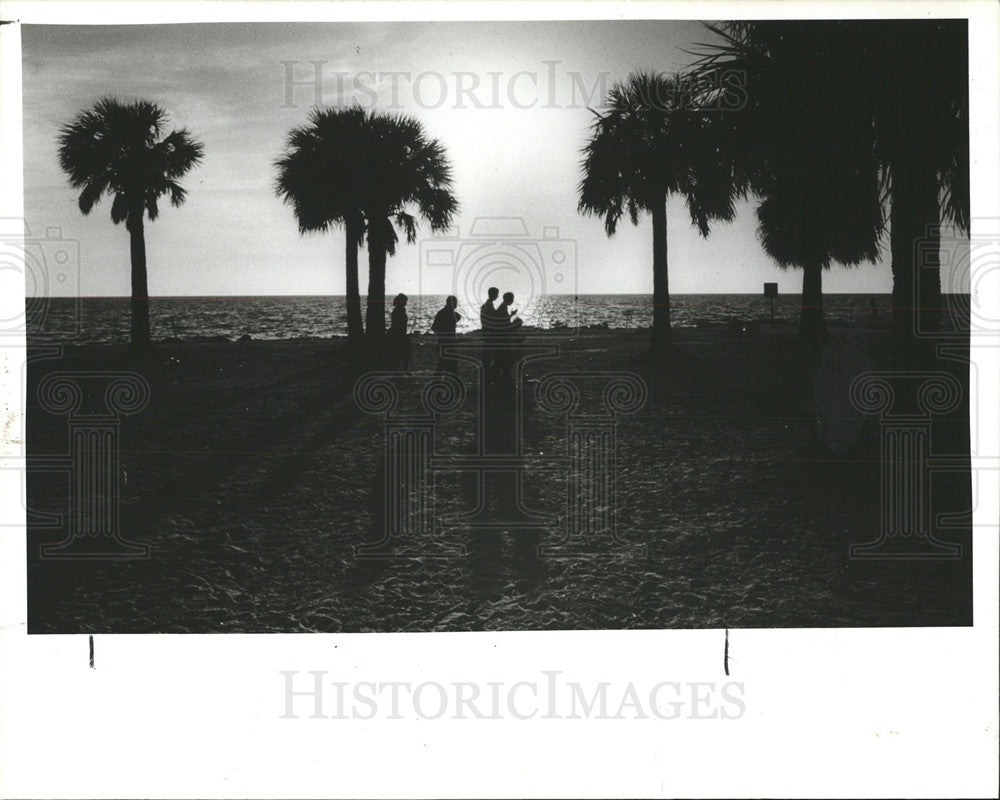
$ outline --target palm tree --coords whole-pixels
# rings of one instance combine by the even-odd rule
[[[713,87],[702,103],[716,102],[721,82],[710,80],[711,75],[741,75],[745,81],[745,102],[719,115],[718,124],[724,152],[732,161],[736,183],[743,193],[757,197],[758,235],[766,252],[782,267],[798,267],[804,271],[799,336],[815,348],[824,338],[822,274],[835,261],[848,266],[876,259],[883,225],[873,127],[865,109],[851,99],[852,83],[866,66],[843,23],[775,22],[732,23],[722,28],[707,26],[722,42],[707,45],[693,71],[703,86]]]
[[[627,212],[633,224],[638,225],[641,212],[650,212],[653,228],[653,352],[665,355],[672,347],[668,277],[666,200],[672,193],[685,196],[692,221],[706,237],[711,219],[731,220],[735,212],[734,193],[729,174],[716,145],[710,115],[693,105],[691,92],[684,76],[665,76],[657,73],[635,72],[610,89],[606,102],[608,112],[597,114],[583,152],[578,211],[603,217],[607,236],[612,237],[622,216]]]
[[[730,116],[728,150],[740,164],[748,186],[756,176],[768,175],[767,162],[795,164],[809,153],[790,144],[787,125],[799,119],[816,131],[832,130],[833,141],[817,144],[827,149],[831,166],[847,165],[858,182],[841,190],[864,200],[863,207],[869,209],[873,171],[881,181],[883,206],[889,207],[893,286],[894,352],[904,361],[924,349],[918,332],[936,329],[941,309],[940,271],[936,261],[938,225],[944,218],[967,232],[969,216],[969,167],[967,69],[967,28],[964,20],[894,20],[890,21],[736,22],[707,27],[722,40],[708,47],[693,71],[704,80],[709,74],[729,73],[745,76],[748,100],[745,108]],[[844,226],[842,244],[868,235],[854,226]],[[835,212],[851,211],[848,203],[837,203]],[[868,214],[854,221],[868,225]],[[945,54],[943,58],[928,58],[929,53]]]
[[[134,349],[143,350],[150,344],[149,303],[144,235],[144,218],[154,221],[158,215],[158,198],[168,194],[173,206],[181,206],[187,194],[177,181],[202,159],[203,145],[192,139],[187,129],[174,130],[165,136],[166,114],[160,107],[148,101],[121,102],[105,97],[62,128],[59,138],[59,161],[73,188],[80,190],[79,208],[86,216],[105,193],[112,195],[111,217],[114,225],[124,221],[130,236],[131,275],[131,342]]]
[[[428,138],[419,122],[408,116],[366,112],[363,164],[364,179],[359,188],[358,203],[366,221],[366,237],[369,259],[369,278],[366,317],[366,331],[369,343],[376,350],[381,347],[385,334],[385,275],[387,256],[394,255],[399,238],[396,228],[402,229],[408,243],[416,242],[418,217],[426,220],[434,231],[448,230],[459,205],[452,192],[451,168],[444,147],[438,140]]]
[[[311,112],[308,125],[295,128],[288,135],[286,152],[274,163],[278,170],[276,191],[293,209],[301,234],[328,231],[332,226],[343,225],[345,231],[346,301],[348,341],[353,344],[360,343],[364,337],[358,278],[358,250],[364,240],[365,220],[360,205],[360,193],[365,180],[363,155],[366,142],[368,117],[360,107],[346,109],[315,109]]]
[[[771,178],[756,212],[759,237],[765,251],[782,267],[800,267],[803,272],[799,333],[801,341],[815,350],[823,341],[826,333],[823,312],[822,275],[834,260],[848,267],[864,261],[874,262],[878,257],[878,241],[882,223],[875,172],[868,172],[868,182],[859,181],[857,171],[842,163],[807,164],[815,159],[803,159],[807,163],[792,176],[780,175]]]
[[[940,275],[940,223],[951,222],[960,232],[969,233],[970,204],[969,179],[968,21],[958,20],[899,20],[858,23],[869,66],[869,79],[857,87],[858,97],[869,105],[874,122],[879,159],[890,210],[891,250],[893,281],[893,340],[898,361],[929,358],[929,335],[939,329],[942,306]],[[943,54],[929,59],[928,53]]]

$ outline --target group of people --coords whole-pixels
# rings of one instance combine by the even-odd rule
[[[516,359],[517,331],[523,324],[513,307],[514,293],[504,292],[500,305],[495,305],[500,294],[498,287],[490,287],[488,291],[488,298],[479,309],[483,344],[482,361],[488,378],[492,380],[509,380],[513,378],[512,371]],[[391,369],[408,370],[413,348],[408,335],[407,296],[401,293],[394,298],[388,337],[388,355]],[[453,354],[445,353],[445,346],[455,341],[458,322],[463,318],[457,310],[458,300],[452,295],[446,298],[445,305],[436,313],[431,329],[436,335],[441,346],[436,371],[458,373],[458,363]]]
[[[516,333],[522,324],[522,320],[516,316],[517,310],[512,308],[515,295],[511,292],[504,292],[500,306],[493,306],[499,295],[499,289],[491,286],[488,290],[488,298],[479,309],[483,342],[482,361],[488,377],[501,380],[513,380],[512,369],[515,361],[516,347],[519,340]]]

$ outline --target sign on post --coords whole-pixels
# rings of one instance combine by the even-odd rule
[[[778,295],[778,283],[764,282],[764,297],[769,299],[770,311],[770,317],[773,321],[773,301]]]

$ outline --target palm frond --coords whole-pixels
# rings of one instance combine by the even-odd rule
[[[362,233],[371,241],[381,242],[394,249],[397,238],[382,222],[400,224],[408,242],[416,241],[418,217],[427,220],[434,231],[449,227],[459,207],[452,191],[452,171],[443,144],[425,135],[421,124],[412,117],[369,111],[356,106],[345,109],[313,109],[308,124],[290,131],[284,153],[276,161],[275,193],[292,207],[301,232],[324,231],[351,218],[363,222]]]
[[[61,128],[59,136],[59,163],[73,188],[80,189],[79,208],[86,215],[105,193],[114,196],[111,213],[115,225],[126,220],[130,214],[148,214],[151,220],[158,215],[157,198],[169,192],[173,204],[178,205],[185,199],[184,191],[176,181],[201,161],[203,145],[194,140],[186,129],[175,130],[164,137],[166,113],[154,103],[143,100],[124,102],[105,96]]]
[[[731,220],[735,212],[735,200],[745,189],[735,181],[734,169],[722,156],[716,141],[719,135],[710,136],[710,116],[699,107],[701,99],[688,75],[632,72],[624,82],[616,84],[609,90],[606,100],[607,112],[597,116],[591,125],[589,138],[581,151],[581,179],[578,186],[578,211],[583,214],[603,217],[606,234],[613,237],[621,217],[627,214],[633,224],[638,224],[642,213],[663,202],[669,194],[680,194],[686,197],[693,222],[705,236],[711,219]]]

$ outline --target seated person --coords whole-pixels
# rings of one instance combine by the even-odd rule
[[[446,371],[457,374],[457,360],[444,354],[444,346],[451,344],[455,341],[457,322],[461,319],[461,315],[456,311],[457,305],[457,297],[448,295],[444,307],[437,312],[431,327],[432,331],[437,335],[439,343],[439,357],[436,369],[438,373]]]
[[[512,380],[514,377],[512,373],[513,366],[517,359],[517,354],[516,344],[522,340],[515,335],[524,322],[516,316],[518,310],[510,308],[514,301],[514,293],[506,292],[503,296],[503,303],[496,309],[497,329],[497,340],[502,346],[497,353],[497,365],[499,369],[499,376],[501,380]]]

